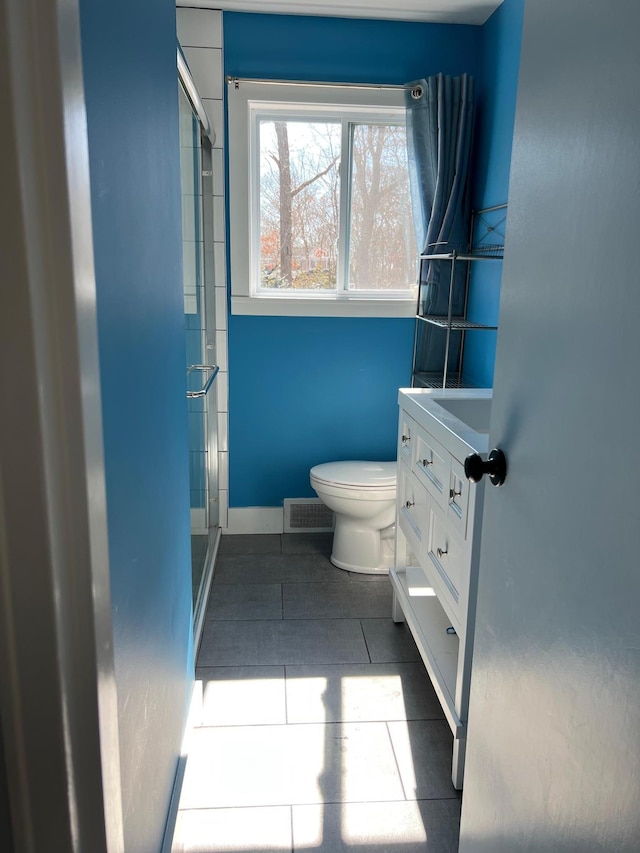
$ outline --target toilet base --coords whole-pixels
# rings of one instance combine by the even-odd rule
[[[393,563],[393,528],[384,531],[367,529],[363,528],[357,521],[346,520],[337,517],[334,535],[332,553],[330,559],[332,564],[344,570],[364,574],[388,574],[389,568]]]
[[[330,560],[333,565],[341,569],[356,573],[365,574],[374,574],[378,575],[380,574],[389,575],[389,561],[385,561],[383,565],[373,568],[359,566],[353,565],[336,560],[332,554]]]

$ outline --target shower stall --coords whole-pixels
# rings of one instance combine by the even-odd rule
[[[212,144],[214,137],[207,116],[182,53],[178,47],[179,105],[182,208],[183,276],[188,421],[189,425],[189,460],[194,640],[197,649],[220,535],[219,520],[216,377],[219,369],[215,361],[215,310],[214,287]]]

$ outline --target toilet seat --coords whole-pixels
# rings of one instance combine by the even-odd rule
[[[379,503],[394,502],[396,497],[396,486],[384,489],[372,488],[362,488],[354,486],[325,483],[312,478],[310,479],[311,485],[321,498],[332,496],[346,500],[365,503],[374,502]]]
[[[396,462],[380,462],[342,461],[325,463],[313,467],[310,472],[310,477],[321,485],[340,490],[355,490],[363,492],[374,492],[385,496],[394,497],[396,489]]]

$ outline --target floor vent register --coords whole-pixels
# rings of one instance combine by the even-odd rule
[[[334,528],[335,518],[334,513],[317,498],[284,499],[284,533],[307,532],[331,532]]]

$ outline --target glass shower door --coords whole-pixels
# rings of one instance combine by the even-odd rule
[[[208,290],[213,294],[212,254],[207,251],[207,235],[211,234],[213,199],[210,141],[202,134],[200,124],[185,92],[180,84],[179,89],[183,242],[183,275],[188,415],[193,608],[195,630],[199,626],[213,568],[211,554],[213,543],[211,532],[216,532],[218,525],[218,504],[216,367],[207,356],[210,351],[207,330],[215,330],[215,299],[206,297]]]

